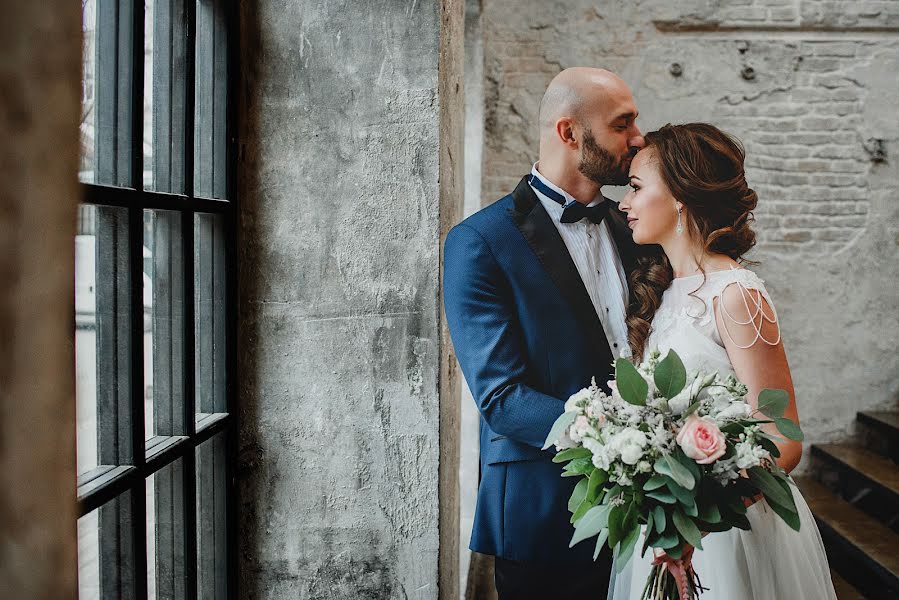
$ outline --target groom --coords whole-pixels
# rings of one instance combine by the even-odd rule
[[[568,549],[573,530],[567,505],[575,480],[561,477],[561,466],[552,462],[553,452],[540,450],[553,422],[563,412],[564,400],[595,378],[602,385],[613,376],[612,361],[622,353],[629,354],[625,319],[628,291],[626,276],[633,267],[636,252],[626,220],[615,204],[600,194],[602,185],[627,185],[630,160],[644,142],[635,123],[638,114],[629,87],[613,73],[601,69],[571,68],[554,77],[541,102],[539,161],[513,192],[453,227],[445,242],[444,306],[458,361],[480,411],[480,481],[470,549],[495,556],[495,580],[500,600],[559,598],[576,592],[586,598],[605,598],[612,560],[608,549],[593,562],[594,543],[587,541]]]

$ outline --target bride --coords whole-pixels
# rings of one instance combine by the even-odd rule
[[[750,226],[757,198],[744,179],[744,151],[738,142],[712,125],[697,123],[664,127],[645,136],[646,146],[635,157],[630,168],[630,191],[620,203],[637,244],[659,244],[665,253],[655,258],[644,258],[631,277],[633,296],[627,319],[629,338],[635,360],[657,347],[663,355],[674,348],[688,369],[732,373],[749,388],[748,398],[755,404],[758,393],[765,388],[786,389],[791,399],[784,416],[798,422],[793,386],[775,309],[760,277],[742,266],[743,256],[755,243],[755,235]],[[792,487],[801,522],[799,533],[790,528],[759,498],[747,511],[752,531],[735,530],[709,534],[703,541],[703,549],[693,552],[692,563],[706,589],[702,600],[836,599],[823,545],[812,514],[798,490]],[[638,600],[652,565],[652,552],[635,556],[609,587],[611,600]],[[781,454],[778,464],[789,473],[801,458],[802,443],[785,440],[777,443]]]

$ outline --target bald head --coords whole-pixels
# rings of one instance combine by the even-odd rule
[[[576,121],[582,121],[586,113],[596,109],[601,110],[606,108],[611,101],[619,99],[624,95],[630,98],[630,91],[626,83],[614,73],[605,69],[582,67],[564,69],[549,84],[541,102],[539,118],[541,130],[553,130],[558,119],[568,117]]]

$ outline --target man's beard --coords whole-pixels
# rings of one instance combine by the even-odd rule
[[[584,134],[582,155],[578,167],[579,172],[598,185],[626,185],[629,181],[629,171],[630,161],[618,160],[609,152],[597,143],[590,130],[586,130]]]

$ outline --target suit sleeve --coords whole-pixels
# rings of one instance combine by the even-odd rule
[[[564,401],[537,391],[528,385],[528,368],[521,331],[508,283],[488,245],[478,232],[464,223],[452,229],[446,239],[444,250],[444,299],[447,321],[458,361],[481,414],[493,432],[532,446],[541,448],[553,423],[564,410]]]

